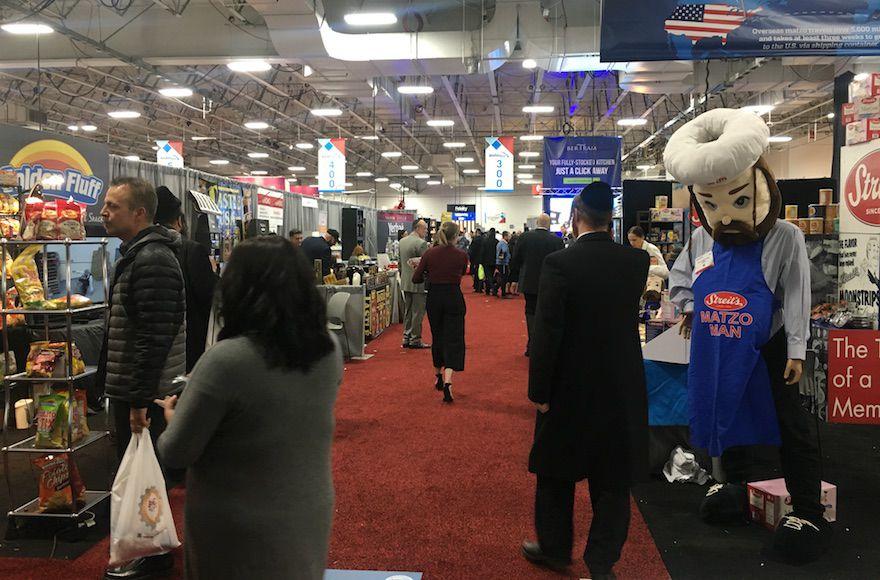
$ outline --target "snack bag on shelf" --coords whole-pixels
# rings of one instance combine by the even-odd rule
[[[43,513],[59,513],[75,511],[85,505],[85,487],[75,464],[67,454],[62,454],[42,456],[32,461],[40,470],[39,497],[38,512]]]
[[[73,439],[72,443],[76,443],[90,433],[90,429],[87,420],[87,404],[86,391],[81,389],[75,389],[73,399],[70,405],[70,411],[72,414],[72,435]]]
[[[57,200],[57,207],[58,239],[63,239],[68,238],[72,240],[80,240],[85,239],[86,235],[84,224],[82,207],[72,199],[66,200]]]
[[[67,298],[65,296],[42,302],[41,308],[52,310],[63,310],[67,308]],[[71,308],[76,309],[83,308],[92,305],[92,301],[88,298],[79,294],[71,294]]]
[[[0,198],[0,214],[14,215],[19,212],[20,207],[18,199],[14,195],[4,194]]]
[[[0,219],[0,236],[9,239],[13,239],[17,238],[20,232],[20,223],[18,219],[12,216],[5,216]]]
[[[58,201],[48,201],[43,204],[42,213],[37,228],[37,239],[46,240],[52,240],[59,239],[59,222]]]
[[[13,280],[22,304],[26,307],[33,302],[42,302],[45,298],[43,287],[38,274],[36,263],[34,259],[35,255],[41,250],[41,246],[37,245],[33,245],[25,248],[14,260],[11,268]]]
[[[66,376],[67,356],[67,344],[63,342],[50,343],[44,340],[31,343],[26,365],[27,376],[32,377],[58,378]],[[73,375],[79,375],[86,371],[81,353],[76,345],[71,342],[72,362]]]
[[[7,289],[5,304],[7,309],[15,309],[19,307],[18,302],[18,295],[16,289],[14,287]],[[21,326],[26,323],[24,315],[20,314],[8,314],[5,319],[9,327]],[[0,317],[0,329],[3,325],[2,317]]]
[[[4,377],[5,376],[12,375],[17,373],[17,364],[14,352],[10,351],[9,354],[9,365],[7,369],[6,364],[6,360],[5,356],[0,355],[0,371]]]
[[[24,222],[22,230],[22,239],[27,240],[32,240],[37,239],[37,232],[43,211],[44,201],[39,195],[39,191],[36,187],[25,200],[25,206],[23,214],[23,218]]]
[[[34,447],[44,449],[62,449],[67,447],[67,426],[68,398],[66,393],[57,393],[38,397],[36,416],[37,429]]]

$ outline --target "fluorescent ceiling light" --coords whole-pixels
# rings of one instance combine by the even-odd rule
[[[455,125],[455,121],[451,119],[432,119],[427,121],[427,126],[432,127],[450,127]]]
[[[53,28],[44,24],[19,22],[17,23],[3,24],[0,28],[6,32],[11,34],[22,35],[33,35],[46,34],[54,32]]]
[[[857,74],[853,77],[855,81],[859,81],[866,80],[870,74],[862,72],[864,73],[862,73]]]
[[[152,146],[151,149],[155,151],[158,151],[158,146]]]
[[[269,124],[265,122],[261,121],[249,121],[244,123],[244,127],[255,130],[260,130],[269,128]]]
[[[771,136],[768,138],[768,142],[773,143],[780,143],[792,141],[792,137],[787,135],[779,135],[777,136]]]
[[[252,175],[267,175],[268,173],[268,171],[264,170],[254,170],[249,172]]]
[[[367,171],[360,171],[362,172],[357,172],[355,175],[358,177],[369,177],[373,175],[371,172]]]
[[[654,167],[654,165],[642,164],[644,165],[637,165],[636,168],[640,170],[648,170]]]
[[[552,113],[555,109],[555,107],[551,105],[527,105],[522,108],[522,113]]]
[[[419,95],[425,95],[434,93],[434,88],[432,86],[424,85],[399,85],[397,89],[400,94]]]
[[[518,164],[518,169],[523,170],[531,170],[536,169],[536,165],[532,164],[520,164],[519,166]]]
[[[485,191],[485,186],[481,186],[477,187],[477,190],[480,191]]]
[[[440,185],[442,182],[439,180],[430,180],[425,183],[428,185]]]
[[[535,59],[528,58],[522,61],[522,67],[526,69],[533,69],[537,67],[537,63]]]
[[[71,125],[67,127],[68,129],[69,130],[74,132],[79,131],[79,126],[75,125]]]
[[[443,147],[451,149],[459,148],[463,148],[466,147],[466,143],[462,142],[443,142]]]
[[[300,149],[307,150],[314,148],[314,144],[307,142],[300,142],[295,144],[295,146]]]
[[[133,119],[141,117],[141,112],[130,110],[118,110],[108,112],[108,114],[111,118],[118,119]]]
[[[537,135],[531,134],[529,135],[523,135],[519,137],[519,140],[524,141],[539,141],[544,139],[544,135]]]
[[[344,185],[346,187],[352,187],[354,184],[351,182],[345,182]]]
[[[337,108],[317,108],[311,110],[312,115],[322,117],[334,117],[342,115],[342,110]]]
[[[396,182],[391,182],[393,183],[389,183],[389,187],[395,189],[401,189],[402,185],[400,183]]]
[[[137,155],[128,155],[123,158],[130,161],[139,161],[140,159],[141,158]]]
[[[453,160],[458,163],[470,163],[474,162],[474,158],[472,157],[457,157]]]
[[[304,65],[303,68],[303,73],[302,73],[304,77],[308,77],[312,75],[314,73],[314,69],[308,65]]]
[[[191,140],[196,141],[202,141],[213,140],[217,139],[215,137],[207,136],[191,136]]]
[[[481,170],[477,169],[464,169],[462,172],[465,174],[479,174]]]
[[[304,171],[307,169],[303,166],[289,166],[287,169],[292,172],[297,172]]]
[[[402,156],[402,153],[399,151],[386,151],[381,153],[381,156],[385,158],[398,158]]]
[[[376,135],[366,135],[364,136],[357,137],[360,139],[363,140],[371,141],[375,141],[380,139],[380,137]]]
[[[772,111],[775,107],[772,105],[753,105],[751,106],[740,107],[742,108],[740,110],[751,112],[759,115],[763,115],[768,113]]]
[[[269,153],[261,152],[251,152],[247,154],[249,158],[259,159],[260,158],[267,158],[269,157]]]
[[[189,97],[193,95],[193,91],[191,89],[182,87],[168,87],[168,88],[159,89],[159,93],[167,97],[180,98]]]
[[[345,22],[350,26],[385,26],[394,24],[398,21],[395,14],[388,12],[358,12],[354,13],[349,13],[344,15]]]
[[[405,171],[415,171],[419,169],[419,165],[413,165],[409,164],[411,165],[403,165],[402,164],[401,169]]]
[[[617,124],[621,126],[643,126],[647,124],[648,120],[644,118],[624,118],[618,120]]]
[[[389,181],[390,180],[386,177],[376,177],[374,180],[375,182],[380,183],[384,183]]]
[[[269,63],[262,59],[240,59],[228,63],[227,66],[230,70],[237,72],[260,72],[269,70],[272,67]]]
[[[227,165],[230,163],[229,160],[223,159],[211,159],[213,160],[209,160],[209,163],[213,165]]]
[[[540,156],[540,152],[528,151],[521,151],[519,156],[526,158],[535,158]]]
[[[517,179],[531,179],[535,176],[531,173],[521,173],[517,174]]]
[[[93,125],[83,125],[79,128],[85,132],[92,132],[97,131],[97,126]]]
[[[430,179],[430,175],[426,174],[417,174],[413,177],[418,180],[425,180]]]
[[[523,179],[525,180],[520,180],[520,183],[523,184],[527,185],[531,185],[542,184],[541,180],[535,179]]]
[[[829,119],[831,119],[835,118],[835,113],[833,112],[829,112],[826,117]]]

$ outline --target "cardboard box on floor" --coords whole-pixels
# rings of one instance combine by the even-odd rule
[[[750,504],[750,511],[752,520],[760,523],[771,530],[775,530],[780,519],[792,511],[791,498],[787,490],[784,479],[777,479],[754,482],[748,484],[748,492]],[[825,508],[824,516],[827,521],[832,522],[836,521],[837,501],[837,486],[823,481],[821,485],[821,501]]]

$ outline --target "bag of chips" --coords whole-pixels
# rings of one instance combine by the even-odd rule
[[[72,240],[80,240],[85,239],[86,235],[83,219],[83,212],[82,207],[71,199],[65,200],[57,200],[57,213],[58,239],[63,239],[68,238]]]
[[[39,308],[51,310],[63,310],[67,308],[67,298],[65,296],[45,301],[41,304]],[[72,294],[70,305],[72,309],[77,309],[86,307],[92,305],[92,301],[88,298],[79,294]]]
[[[91,432],[87,420],[87,402],[86,391],[77,388],[74,392],[74,397],[72,402],[69,407],[72,414],[72,435],[73,439],[72,443],[78,442]]]
[[[63,342],[50,343],[44,340],[31,343],[26,363],[26,372],[28,377],[59,378],[67,376],[67,362],[66,355],[70,352],[72,356],[72,370],[74,376],[85,372],[85,367],[81,353],[75,343],[71,343],[69,351],[67,349],[67,343]]]
[[[37,429],[34,447],[42,449],[63,449],[67,447],[67,426],[68,398],[66,393],[55,393],[57,394],[44,395],[38,398],[36,417]]]
[[[20,223],[17,218],[10,216],[5,216],[0,219],[0,237],[11,239],[17,238],[20,231]]]
[[[37,238],[37,232],[42,216],[44,201],[40,194],[41,189],[35,187],[25,201],[25,206],[23,214],[24,226],[22,229],[22,238],[25,240],[33,240]]]
[[[18,199],[14,195],[2,194],[0,197],[0,214],[14,215],[18,213],[20,208]]]
[[[13,287],[7,290],[6,300],[5,301],[7,309],[14,309],[18,308],[18,295],[16,289]],[[8,314],[6,317],[6,323],[11,327],[19,326],[25,324],[25,318],[23,314]],[[0,317],[0,327],[1,329],[3,324],[2,317]]]
[[[12,264],[12,277],[20,299],[25,308],[32,302],[42,302],[45,298],[42,282],[40,280],[35,260],[35,257],[42,247],[38,245],[33,245],[25,248],[15,259]]]
[[[59,239],[59,221],[58,204],[63,202],[53,201],[48,201],[43,203],[42,213],[37,226],[37,239],[48,240],[54,240]]]
[[[44,456],[33,460],[34,465],[40,469],[39,497],[38,512],[43,513],[58,513],[71,512],[84,507],[86,490],[75,463],[68,455],[62,454]]]

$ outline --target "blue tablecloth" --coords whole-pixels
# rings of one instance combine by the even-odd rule
[[[644,364],[646,376],[649,408],[649,426],[675,426],[688,425],[687,392],[687,365],[658,362],[645,360]]]

